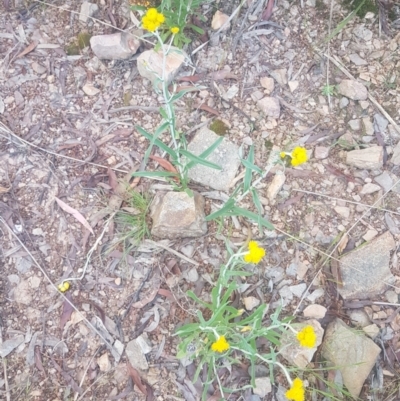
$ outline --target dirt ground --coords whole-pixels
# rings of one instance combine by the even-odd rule
[[[164,249],[148,242],[132,248],[127,256],[118,240],[122,230],[114,221],[111,206],[113,172],[121,179],[138,168],[148,144],[135,128],[138,124],[150,132],[160,123],[159,101],[150,83],[138,74],[135,56],[125,62],[98,60],[88,46],[72,57],[66,53],[80,33],[105,34],[131,26],[130,16],[121,0],[99,1],[96,20],[82,24],[79,20],[80,2],[23,3],[4,0],[0,6],[0,300],[2,341],[17,339],[17,345],[3,359],[4,375],[0,382],[0,400],[197,400],[202,386],[191,381],[196,364],[184,367],[176,357],[178,339],[173,335],[180,324],[191,321],[195,306],[185,295],[190,288],[202,299],[207,299],[214,276],[224,258],[224,240],[229,239],[235,247],[247,240],[248,228],[241,220],[225,220],[223,227],[211,222],[205,237],[162,242]],[[180,76],[224,70],[228,78],[216,80],[207,75],[195,84],[205,88],[188,94],[177,103],[178,127],[190,140],[198,129],[215,118],[210,109],[229,126],[228,139],[246,149],[255,144],[255,163],[261,167],[267,162],[272,145],[282,150],[298,140],[310,150],[311,160],[300,169],[288,169],[286,182],[274,203],[266,198],[269,176],[261,188],[265,216],[283,232],[261,233],[254,224],[252,236],[265,246],[268,256],[255,269],[239,297],[252,295],[273,306],[282,296],[277,291],[284,285],[305,283],[311,292],[320,291],[318,302],[329,310],[323,325],[336,315],[349,322],[347,312],[321,267],[321,256],[340,233],[347,232],[353,246],[358,246],[367,232],[384,233],[390,226],[384,216],[388,215],[395,227],[400,227],[399,191],[359,194],[361,187],[386,170],[394,180],[400,179],[400,168],[388,162],[381,171],[372,172],[345,164],[347,150],[383,144],[389,159],[400,138],[399,48],[400,36],[389,19],[390,36],[381,30],[377,13],[353,19],[329,41],[324,40],[350,12],[343,4],[309,0],[303,3],[279,0],[270,19],[255,28],[263,9],[256,15],[248,15],[244,6],[228,31],[196,52],[205,39],[195,36],[187,50],[192,64],[181,71]],[[380,345],[386,351],[380,360],[382,382],[371,397],[372,381],[368,379],[360,399],[399,400],[400,322],[396,305],[373,306],[370,313],[379,314],[381,331],[391,328],[391,339],[380,338]],[[327,85],[336,85],[346,77],[344,70],[364,82],[377,104],[368,99],[363,103],[351,100],[345,105],[335,90],[327,97]],[[144,339],[149,347],[142,387],[129,373],[127,355],[116,351],[138,337]],[[259,78],[273,76],[276,85],[271,95],[281,100],[280,119],[266,118],[256,102],[267,93]],[[220,372],[226,387],[247,384],[249,377],[245,366],[230,373]],[[382,108],[392,119],[381,137],[368,132],[375,113],[382,113]],[[206,17],[206,30],[217,7],[230,14],[240,3],[222,1],[204,6],[201,11]],[[313,301],[294,296],[285,302],[284,314],[302,316],[302,310]],[[80,313],[73,310],[53,285],[75,276],[66,295]],[[395,250],[391,257],[391,270],[397,280],[393,289],[399,295],[398,235]],[[159,183],[143,179],[137,189],[153,195]],[[256,400],[249,389],[226,399]],[[84,82],[92,83],[97,93],[90,97],[81,90]],[[207,198],[206,212],[220,203],[214,196]],[[317,159],[317,146],[329,149],[329,156]],[[336,213],[335,206],[348,207],[349,217]],[[380,198],[379,209],[366,210]],[[264,399],[277,399],[275,390]],[[388,301],[383,294],[372,301]],[[201,193],[209,190],[193,184]],[[209,400],[219,399],[211,391]],[[173,255],[165,246],[180,253]],[[289,274],[296,265],[297,274]]]

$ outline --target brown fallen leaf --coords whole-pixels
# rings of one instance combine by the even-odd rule
[[[166,289],[161,289],[161,287],[158,291],[158,294],[167,298],[173,301],[175,301],[175,299],[171,291],[170,291]]]
[[[238,79],[237,76],[230,71],[224,69],[222,70],[216,71],[209,74],[210,77],[214,80],[234,79],[236,80]]]
[[[70,319],[74,309],[71,305],[67,300],[64,300],[63,304],[63,308],[60,320],[60,327],[61,331],[62,331],[67,321]],[[66,292],[65,296],[72,304],[72,296],[70,292]]]
[[[28,45],[16,58],[19,58],[24,56],[34,50],[38,44],[38,42],[36,41],[34,41]]]
[[[156,161],[158,163],[166,170],[169,172],[176,173],[178,173],[177,169],[168,161],[165,159],[161,157],[153,155],[150,155],[149,158]]]
[[[147,396],[147,386],[143,383],[139,373],[130,363],[129,361],[127,364],[128,373],[129,375],[132,379],[134,383],[142,393],[146,396]]]
[[[66,212],[70,214],[77,220],[86,228],[93,234],[94,234],[93,230],[89,223],[87,221],[82,215],[82,214],[75,209],[71,207],[61,200],[59,198],[55,197],[55,199],[59,206]]]
[[[34,353],[35,366],[36,366],[39,371],[41,371],[46,377],[46,373],[43,366],[42,361],[40,349],[40,346],[35,346]]]
[[[266,21],[268,21],[271,17],[273,12],[273,8],[275,1],[273,0],[269,0],[267,5],[262,14],[261,20]]]
[[[197,74],[189,76],[185,76],[178,78],[177,77],[177,81],[188,82],[196,82],[202,79],[204,79],[205,75],[206,74]]]
[[[157,294],[159,290],[160,283],[159,282],[154,285],[157,285],[156,288],[153,288],[150,294],[144,299],[140,301],[134,303],[130,306],[133,308],[141,309],[142,308],[149,303],[153,301]]]
[[[220,113],[216,110],[212,108],[205,104],[201,104],[201,105],[197,107],[200,109],[206,111],[217,116],[219,116]]]
[[[109,178],[109,184],[115,192],[116,189],[118,185],[118,182],[117,177],[114,171],[109,168],[108,167],[107,174]]]

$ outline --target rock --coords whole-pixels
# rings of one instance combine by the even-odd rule
[[[147,50],[140,54],[137,60],[137,64],[138,70],[141,76],[150,80],[154,84],[163,76],[163,53],[161,48],[157,53],[154,49],[150,50]],[[186,53],[178,48],[173,46],[172,45],[166,57],[165,66],[165,80],[169,83],[173,80],[179,71],[187,57]],[[162,89],[162,83],[158,81],[157,86]],[[164,45],[164,49],[168,49],[168,45]]]
[[[387,286],[393,279],[389,266],[390,258],[390,251],[394,248],[395,244],[394,239],[388,231],[371,242],[362,247],[345,254],[340,260],[340,266],[343,285],[337,289],[344,299],[352,299],[356,298],[365,299],[373,298],[385,290]]]
[[[230,22],[227,23],[230,17],[227,15],[218,10],[217,10],[214,15],[211,24],[212,29],[214,30],[218,30],[222,27],[221,31],[225,31],[229,29],[230,27]],[[227,24],[224,26],[225,22]]]
[[[31,66],[34,72],[41,75],[47,71],[47,68],[36,62],[33,62]]]
[[[385,221],[388,228],[392,235],[399,235],[400,233],[400,225],[394,221],[390,213],[386,212],[388,213],[385,213]]]
[[[381,350],[372,340],[348,327],[342,320],[337,319],[328,325],[325,334],[324,342],[322,348],[322,356],[326,359],[341,372],[344,383],[353,398],[358,398],[365,380],[368,376]]]
[[[5,341],[0,344],[0,355],[3,359],[4,358],[9,354],[16,348],[22,344],[23,344],[25,339],[24,335],[20,334],[10,339]]]
[[[274,79],[269,77],[263,77],[261,78],[260,79],[260,83],[262,87],[266,89],[267,94],[269,94],[273,92],[274,90]]]
[[[199,275],[196,268],[194,267],[191,268],[183,273],[182,276],[182,277],[191,282],[197,282],[199,279]]]
[[[93,17],[98,10],[98,8],[97,4],[92,3],[85,1],[81,4],[81,7],[79,17],[79,21],[85,23],[90,19],[88,18]]]
[[[83,92],[87,95],[90,96],[94,96],[101,92],[100,91],[98,88],[94,87],[95,86],[91,83],[86,83],[82,88]]]
[[[137,38],[140,34],[133,35],[132,33],[124,32],[120,32],[112,34],[92,36],[90,40],[91,49],[99,59],[118,60],[124,60],[129,58],[136,53],[140,46],[140,42]]]
[[[255,388],[253,389],[253,393],[261,397],[266,397],[272,390],[271,382],[269,377],[258,377],[260,378],[255,378]]]
[[[399,297],[398,295],[395,291],[391,290],[390,290],[385,293],[386,300],[390,303],[398,303],[399,299]]]
[[[349,318],[350,318],[352,323],[355,325],[362,327],[368,326],[371,322],[369,317],[367,313],[362,309],[357,309],[355,310],[350,310],[348,313]]]
[[[304,317],[310,318],[321,319],[326,315],[327,310],[324,306],[316,304],[314,304],[306,307],[303,312]]]
[[[30,290],[29,282],[26,280],[21,280],[19,284],[15,287],[14,292],[14,299],[17,303],[25,305],[27,305],[31,304],[32,300],[32,296]]]
[[[325,159],[329,156],[330,148],[328,147],[321,146],[317,146],[315,147],[314,156],[315,158],[320,160]]]
[[[192,180],[203,185],[208,186],[217,190],[228,191],[231,183],[235,177],[240,164],[239,147],[231,142],[225,137],[222,142],[207,159],[209,161],[221,166],[223,170],[218,170],[198,164],[189,170],[188,176]],[[212,131],[205,127],[198,132],[188,146],[188,150],[192,153],[198,156],[213,144],[219,137]]]
[[[256,307],[260,305],[260,301],[258,298],[251,296],[243,298],[243,302],[246,310],[250,311],[254,309]]]
[[[392,187],[393,185],[393,181],[391,177],[387,171],[384,171],[383,173],[375,177],[374,180],[382,187],[385,192],[389,191]]]
[[[270,201],[274,201],[277,195],[280,191],[285,183],[286,177],[283,172],[279,171],[277,171],[270,185],[268,186],[267,191],[267,196]]]
[[[258,101],[257,104],[260,110],[267,116],[275,118],[279,118],[280,114],[280,104],[278,99],[277,98],[269,97],[264,97],[264,98]]]
[[[361,128],[361,123],[359,119],[353,119],[355,120],[350,120],[348,123],[350,127],[353,131],[359,131]]]
[[[378,335],[380,331],[379,327],[375,324],[373,324],[363,327],[363,331],[367,334],[367,336],[373,339],[375,339]]]
[[[109,357],[107,352],[106,351],[103,355],[98,358],[97,359],[97,363],[99,367],[100,371],[104,372],[108,372],[111,368],[112,367],[110,362]]]
[[[309,295],[305,298],[311,302],[315,302],[318,299],[324,296],[325,294],[325,292],[323,288],[318,288]]]
[[[391,163],[397,166],[398,165],[400,165],[400,141],[399,141],[393,151],[393,155],[390,161],[391,161]]]
[[[305,283],[301,283],[301,284],[294,285],[289,287],[289,289],[293,294],[295,296],[298,298],[301,298],[306,290],[307,289],[307,285]]]
[[[151,230],[151,234],[157,237],[170,239],[186,237],[198,237],[204,235],[207,231],[207,225],[205,220],[204,207],[205,202],[203,196],[194,191],[194,196],[190,197],[186,192],[158,192],[150,205],[151,211],[150,215],[153,221],[153,225]]]
[[[376,169],[381,169],[383,166],[383,148],[380,146],[374,146],[367,148],[358,150],[354,150],[347,152],[346,159],[346,163],[361,169],[367,169],[371,170]]]
[[[357,37],[366,41],[370,41],[371,40],[373,36],[373,32],[362,25],[359,25],[354,28],[353,32]]]
[[[350,216],[350,209],[347,207],[340,206],[336,206],[334,209],[339,215],[345,219],[348,219]]]
[[[125,351],[128,358],[132,366],[136,369],[140,371],[144,371],[149,369],[149,367],[145,354],[149,352],[144,351],[140,343],[138,343],[137,339],[134,339],[129,342],[126,346],[126,350]]]
[[[363,119],[362,117],[363,128],[364,126],[364,131],[367,136],[373,136],[374,134],[374,129],[373,124],[370,119],[369,117],[364,117]]]
[[[314,354],[321,343],[323,338],[324,332],[320,324],[317,320],[313,319],[303,323],[294,323],[290,325],[297,331],[301,331],[305,326],[311,325],[314,328],[317,338],[314,348],[307,348],[300,345],[294,333],[290,330],[285,331],[281,336],[279,350],[281,355],[288,361],[290,365],[294,365],[302,369],[303,369],[309,364],[312,359]]]
[[[81,88],[87,77],[87,74],[85,69],[81,66],[77,66],[73,68],[73,73],[75,84],[77,88]]]
[[[340,100],[339,105],[340,109],[342,109],[348,106],[349,102],[348,98],[346,97],[342,97]]]
[[[349,55],[350,61],[354,63],[354,64],[358,66],[367,65],[368,63],[357,54],[355,53]]]
[[[36,236],[44,236],[44,234],[43,230],[39,227],[38,228],[34,228],[32,231],[32,234]]]
[[[371,194],[380,190],[381,189],[380,186],[372,183],[368,183],[364,185],[360,193],[362,195]]]
[[[285,69],[277,69],[270,72],[270,75],[277,81],[280,86],[286,86],[288,82],[287,73],[287,69],[283,68]]]
[[[364,236],[363,235],[363,239],[367,242],[370,241],[378,235],[378,232],[376,230],[372,229],[370,230],[368,230]]]
[[[299,84],[299,82],[297,81],[289,81],[288,84],[289,88],[292,93],[298,88]]]
[[[362,84],[358,82],[353,80],[346,79],[341,81],[341,82],[338,86],[338,92],[342,95],[347,97],[353,100],[366,100],[368,96],[368,93],[366,87]]]

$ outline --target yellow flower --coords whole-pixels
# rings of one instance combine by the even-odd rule
[[[297,401],[304,401],[305,397],[305,391],[303,386],[303,382],[301,379],[297,378],[296,379],[295,378],[291,387],[288,391],[286,391],[285,395],[288,400]]]
[[[309,348],[313,348],[315,346],[317,338],[316,334],[313,327],[309,325],[307,326],[306,326],[297,334],[297,338],[300,343],[301,346]]]
[[[286,156],[286,152],[280,152],[280,156],[283,160]]]
[[[165,20],[165,16],[161,13],[158,12],[156,8],[150,8],[142,18],[142,24],[143,28],[151,32],[154,32]]]
[[[165,16],[162,14],[160,12],[157,16],[156,21],[160,24],[164,23],[165,21]]]
[[[247,332],[252,330],[252,327],[250,326],[245,326],[241,328],[240,332]]]
[[[239,309],[237,312],[237,316],[241,316],[245,311],[244,309]]]
[[[292,166],[297,166],[304,163],[308,160],[307,151],[305,148],[301,147],[295,147],[291,155],[292,158],[291,163]]]
[[[226,336],[221,336],[211,345],[211,349],[215,352],[222,353],[228,350],[229,350],[230,346],[225,337]]]
[[[67,281],[65,281],[58,285],[58,287],[59,291],[64,293],[64,292],[68,291],[68,290],[70,287],[70,283]]]
[[[173,27],[170,29],[172,33],[172,34],[176,34],[179,33],[180,30],[179,27],[175,27],[177,26]]]
[[[147,17],[151,19],[155,19],[157,17],[158,13],[157,9],[155,8],[151,8],[147,10],[146,15]]]
[[[244,257],[245,262],[258,264],[265,255],[265,251],[263,248],[259,247],[256,241],[250,241],[248,245],[249,249],[249,251]]]

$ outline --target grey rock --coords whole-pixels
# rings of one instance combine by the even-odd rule
[[[380,190],[381,189],[380,186],[372,183],[368,183],[364,185],[360,193],[362,195],[371,194]]]
[[[264,98],[258,101],[257,104],[261,111],[267,116],[278,119],[280,115],[280,104],[278,99],[273,97],[264,97]]]
[[[182,275],[182,277],[191,282],[197,282],[199,278],[199,275],[196,268],[194,267],[192,267],[184,272]]]
[[[322,356],[326,359],[342,373],[343,381],[351,395],[355,398],[358,398],[365,380],[368,376],[381,350],[371,339],[347,326],[342,320],[337,319],[328,325],[325,334],[324,342],[322,348]]]
[[[286,178],[283,172],[279,171],[277,171],[270,185],[268,186],[267,191],[267,196],[270,201],[274,201],[277,195],[282,188],[285,182]]]
[[[364,27],[364,25],[359,25],[354,28],[353,32],[357,37],[366,41],[370,41],[371,40],[373,36],[373,32],[367,28]]]
[[[283,68],[284,69],[277,69],[270,72],[270,75],[277,81],[279,85],[283,87],[283,86],[287,85],[288,81],[287,73],[287,69]]]
[[[354,310],[350,310],[348,313],[349,319],[350,317],[352,324],[358,326],[363,327],[368,326],[371,322],[369,317],[367,313],[362,309],[356,309]]]
[[[316,146],[315,149],[314,154],[315,158],[320,160],[325,159],[329,156],[330,148],[328,147],[320,146]]]
[[[399,296],[396,292],[392,290],[388,290],[385,294],[386,300],[390,303],[398,303],[399,301]]]
[[[97,4],[92,3],[85,1],[81,4],[81,7],[79,17],[79,21],[85,23],[90,19],[88,18],[93,17],[98,10],[98,8]]]
[[[350,61],[354,63],[355,65],[359,66],[366,65],[368,64],[366,60],[362,59],[358,54],[354,53],[349,55]]]
[[[325,292],[323,288],[317,288],[317,289],[307,296],[306,299],[310,301],[310,302],[314,302],[318,299],[324,296],[325,294]]]
[[[186,237],[198,237],[204,235],[207,231],[207,225],[205,220],[204,207],[205,202],[203,196],[194,191],[194,196],[190,197],[186,192],[159,192],[154,198],[150,207],[151,211],[150,215],[153,220],[153,224],[151,232],[156,237],[172,239]]]
[[[26,280],[21,280],[19,284],[15,287],[14,292],[14,298],[16,302],[20,304],[27,305],[31,304],[32,300],[32,295],[30,289],[29,282]]]
[[[253,393],[261,397],[264,397],[272,391],[272,387],[271,382],[269,377],[257,377],[259,378],[255,378],[255,388],[253,389]]]
[[[81,66],[77,66],[73,68],[73,73],[75,84],[77,88],[81,88],[85,81],[87,77],[87,74],[85,69]]]
[[[143,345],[135,339],[129,342],[126,346],[125,352],[132,366],[136,369],[140,371],[144,371],[149,369],[149,367],[145,354],[147,350],[143,349]]]
[[[369,117],[365,117],[361,119],[363,120],[362,121],[365,133],[368,136],[373,136],[374,134],[374,129],[373,124],[370,119]]]
[[[304,317],[309,318],[322,319],[326,314],[327,310],[324,306],[316,304],[314,304],[306,307],[303,312]]]
[[[385,221],[391,234],[395,235],[399,235],[400,233],[400,225],[394,221],[390,213],[386,212],[388,213],[385,213]]]
[[[209,161],[221,166],[223,170],[218,170],[201,165],[197,165],[190,169],[188,175],[191,180],[217,190],[228,191],[231,183],[235,177],[240,164],[239,151],[239,147],[225,138],[222,142],[207,159]],[[189,151],[198,156],[213,144],[219,137],[205,126],[196,135],[188,146]]]
[[[383,173],[375,177],[374,180],[382,187],[385,192],[389,191],[393,185],[393,181],[391,177],[387,171],[384,171]]]
[[[346,163],[361,169],[368,169],[372,170],[375,169],[379,169],[383,167],[383,148],[380,146],[373,146],[368,148],[357,150],[347,152],[346,159]]]
[[[306,290],[307,289],[307,285],[305,283],[301,283],[301,284],[294,285],[289,287],[289,289],[293,294],[295,296],[298,298],[301,298]]]
[[[86,95],[91,96],[95,96],[100,93],[100,89],[96,88],[92,83],[86,83],[82,88],[83,91]]]
[[[306,326],[310,325],[314,328],[317,338],[316,345],[312,348],[301,347],[294,333],[290,330],[285,331],[281,336],[279,349],[280,353],[289,363],[303,369],[310,363],[317,348],[321,343],[323,338],[324,332],[319,322],[315,318],[303,323],[295,323],[291,324],[296,331],[300,331]]]
[[[269,376],[270,372],[269,368],[267,366],[263,365],[255,365],[254,368],[254,373],[255,377],[260,377],[260,378]],[[249,366],[248,371],[249,375],[251,375],[251,366]]]
[[[393,155],[391,159],[389,160],[395,165],[400,165],[400,141],[399,141],[393,151]]]
[[[25,339],[24,335],[18,335],[10,339],[5,341],[1,344],[0,345],[0,355],[3,359],[4,358],[9,354],[16,348],[23,343]]]
[[[336,206],[334,209],[339,215],[345,219],[348,219],[350,216],[350,209],[348,207],[340,206]]]
[[[342,109],[348,106],[349,102],[348,98],[346,97],[342,97],[339,102],[339,106],[341,110]]]
[[[154,49],[148,50],[141,53],[137,60],[137,64],[138,70],[141,76],[150,80],[154,85],[157,82],[157,86],[161,89],[162,84],[159,80],[163,75],[163,53],[161,48],[157,53]],[[187,58],[187,54],[182,50],[176,47],[171,46],[165,60],[165,79],[169,84],[175,77],[184,63],[185,59]]]
[[[342,95],[347,97],[353,100],[366,100],[368,96],[368,93],[366,87],[362,84],[358,82],[353,80],[345,79],[346,80],[342,80],[338,87],[338,92]]]
[[[363,327],[363,330],[367,335],[369,337],[372,339],[375,339],[378,335],[380,331],[379,327],[375,324],[373,324]]]
[[[350,127],[353,131],[359,131],[361,128],[361,123],[359,119],[353,119],[355,120],[350,120],[348,123]]]
[[[385,117],[378,113],[374,114],[374,125],[375,131],[376,131],[382,134],[385,134],[387,128],[389,123],[387,119]]]
[[[140,35],[141,31],[135,34],[124,32],[120,32],[108,35],[102,35],[92,36],[90,40],[91,49],[99,59],[118,60],[124,60],[129,58],[136,53],[140,46],[140,41],[136,38]]]
[[[46,72],[47,70],[47,68],[36,62],[33,62],[31,66],[32,66],[33,71],[40,75]]]
[[[340,264],[343,286],[337,289],[344,299],[348,299],[361,298],[359,299],[373,298],[385,290],[387,286],[393,279],[389,266],[390,258],[390,251],[394,248],[395,244],[394,240],[389,230],[369,243],[353,251],[348,253],[341,258]]]

